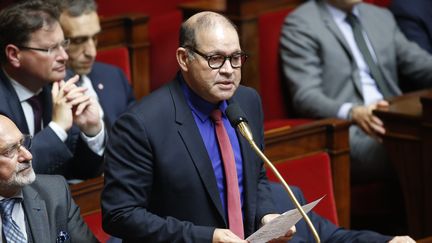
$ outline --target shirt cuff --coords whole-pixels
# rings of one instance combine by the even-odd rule
[[[101,156],[103,155],[105,148],[105,126],[103,121],[101,119],[102,126],[101,131],[96,135],[92,137],[90,137],[86,136],[83,132],[81,132],[81,136],[84,141],[85,142],[86,142],[90,149],[95,153]]]
[[[341,119],[343,119],[350,120],[350,116],[349,115],[350,111],[353,106],[353,103],[344,103],[340,108],[337,114],[337,117]]]
[[[55,122],[51,121],[48,125],[54,132],[59,138],[62,142],[65,142],[68,136],[67,132],[57,124]]]

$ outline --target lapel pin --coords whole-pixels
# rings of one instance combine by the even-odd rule
[[[104,89],[104,85],[101,83],[99,83],[97,87],[98,87],[99,90],[103,90]]]

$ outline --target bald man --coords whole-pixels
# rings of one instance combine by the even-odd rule
[[[102,195],[103,225],[105,230],[112,235],[123,239],[123,242],[248,242],[243,239],[277,216],[262,162],[249,145],[231,126],[225,114],[228,100],[237,102],[248,117],[252,132],[259,146],[263,148],[263,117],[260,98],[255,90],[240,85],[241,75],[241,68],[247,57],[240,47],[238,34],[234,25],[224,16],[211,12],[203,12],[195,15],[182,24],[180,31],[180,46],[176,52],[177,59],[180,70],[174,80],[146,97],[130,110],[125,113],[112,128],[112,134],[106,154],[105,186]],[[215,132],[215,124],[222,122],[228,135],[233,157],[229,165],[222,157]],[[239,210],[231,210],[232,201],[227,199],[227,190],[238,190],[232,196],[234,201],[239,202]],[[233,168],[230,173],[236,172],[234,177],[236,181],[228,188],[227,176],[225,170],[228,166]],[[284,242],[291,238],[295,230],[294,226],[285,236],[274,240]],[[213,122],[210,115],[221,114],[221,120]]]
[[[68,186],[64,178],[60,176],[40,175],[36,176],[32,167],[32,154],[30,153],[31,139],[30,135],[23,135],[12,121],[6,117],[0,114],[0,209],[10,202],[11,206],[12,219],[18,227],[19,232],[16,237],[11,239],[7,230],[7,225],[13,221],[8,221],[5,216],[6,212],[1,212],[3,235],[6,242],[98,242],[95,238],[81,218],[79,209],[72,199]]]

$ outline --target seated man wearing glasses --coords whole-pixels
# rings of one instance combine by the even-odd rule
[[[67,75],[72,76],[76,74],[80,75],[80,86],[87,88],[87,94],[97,100],[98,100],[101,107],[101,115],[109,128],[115,121],[127,108],[134,100],[132,89],[127,80],[122,70],[114,66],[95,61],[96,55],[97,36],[101,29],[97,12],[97,6],[95,1],[91,0],[60,0],[61,4],[62,12],[60,16],[60,23],[66,38],[70,40],[70,47],[65,51],[69,54],[69,59],[67,63],[68,69]]]
[[[103,161],[102,156],[105,145],[105,131],[97,103],[94,99],[85,94],[86,88],[74,85],[78,80],[77,76],[65,82],[66,64],[68,56],[65,51],[70,43],[65,39],[58,20],[59,14],[56,7],[42,1],[30,0],[19,3],[2,10],[0,14],[0,58],[1,62],[0,79],[0,113],[12,119],[20,130],[34,136],[33,157],[33,165],[36,173],[51,174],[60,174],[70,178],[84,179],[101,175]]]
[[[0,210],[3,240],[2,242],[12,242],[16,243],[33,242],[97,242],[97,241],[81,218],[79,209],[72,199],[68,186],[63,177],[50,175],[37,175],[36,177],[32,167],[32,154],[30,153],[31,139],[30,135],[23,135],[12,121],[7,117],[0,115]]]

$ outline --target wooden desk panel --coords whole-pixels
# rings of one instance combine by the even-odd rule
[[[410,235],[416,238],[425,237],[432,234],[432,134],[432,90],[424,90],[395,98],[390,101],[390,106],[388,110],[378,110],[373,112],[383,120],[386,129],[386,133],[384,137],[384,144],[389,154],[389,156],[395,168],[400,181],[406,207],[408,224]]]
[[[80,208],[82,217],[101,210],[100,200],[101,192],[103,188],[103,176],[95,178],[86,180],[83,182],[71,185],[70,186],[71,192],[74,199],[76,203]]]

